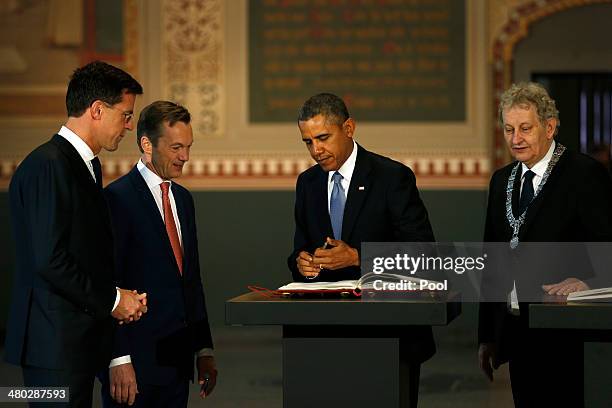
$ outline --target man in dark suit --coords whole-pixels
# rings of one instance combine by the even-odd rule
[[[612,183],[606,171],[599,163],[585,155],[568,151],[561,144],[554,141],[559,125],[558,110],[544,88],[535,83],[524,83],[513,86],[501,96],[499,115],[508,147],[516,161],[494,173],[490,185],[484,242],[507,242],[516,249],[516,259],[525,258],[521,252],[521,242],[581,242],[612,241]],[[537,275],[546,275],[551,265],[559,264],[557,259],[543,259],[536,255],[530,255],[521,269],[537,262],[536,274],[530,272],[529,287],[518,271],[514,282],[510,281],[502,295],[508,296],[509,301],[481,303],[479,317],[479,364],[491,381],[494,369],[508,360],[514,401],[517,407],[562,406],[583,407],[583,358],[582,341],[569,331],[528,329],[528,304],[523,302],[535,283],[540,294],[563,295],[589,288],[584,280],[590,276],[584,266],[551,280],[538,282]],[[560,273],[560,269],[553,266],[554,272]],[[512,196],[506,195],[509,188]]]
[[[66,99],[68,121],[51,140],[37,148],[24,159],[12,178],[9,190],[11,219],[17,255],[6,341],[6,358],[8,362],[22,365],[25,386],[61,386],[70,388],[70,406],[91,407],[93,382],[96,372],[110,357],[114,318],[124,322],[139,318],[145,308],[146,297],[116,287],[113,279],[112,236],[108,210],[103,196],[101,166],[96,155],[102,150],[115,151],[126,130],[132,130],[132,112],[136,95],[143,93],[140,84],[122,70],[101,62],[94,62],[76,70],[69,81]]]
[[[171,180],[181,175],[184,164],[188,161],[193,139],[189,112],[183,107],[168,101],[157,101],[142,109],[137,128],[138,145],[143,155],[135,167],[126,175],[111,184],[105,189],[115,237],[116,270],[118,282],[147,293],[149,297],[149,313],[138,325],[123,326],[116,332],[114,353],[102,392],[105,406],[115,406],[115,401],[141,407],[186,407],[188,399],[188,381],[193,378],[193,368],[195,355],[201,398],[208,396],[215,387],[217,372],[212,351],[212,339],[208,321],[200,273],[194,204],[191,194],[184,188]]]
[[[317,164],[299,175],[296,186],[294,250],[288,259],[288,265],[295,281],[335,281],[349,279],[359,279],[361,275],[359,254],[362,242],[434,242],[434,237],[426,210],[420,198],[413,172],[401,163],[365,150],[354,141],[355,121],[350,116],[343,100],[333,94],[321,93],[306,100],[299,113],[298,124],[303,141]],[[419,365],[436,352],[430,327],[410,330],[412,374],[418,384]],[[332,248],[323,249],[325,242]]]

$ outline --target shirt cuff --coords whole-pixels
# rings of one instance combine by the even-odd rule
[[[120,293],[119,288],[116,288],[116,298],[113,307],[111,311],[111,313],[114,312],[118,305],[120,300]]]
[[[197,357],[214,357],[214,352],[212,348],[203,348],[197,352]]]
[[[131,363],[131,359],[130,355],[125,355],[127,356],[122,356],[111,360],[109,367],[110,368],[120,365]]]

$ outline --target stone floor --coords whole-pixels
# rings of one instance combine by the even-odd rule
[[[219,378],[217,387],[212,395],[203,402],[199,402],[197,386],[193,386],[189,407],[233,408],[237,407],[258,408],[282,408],[282,372],[281,335],[280,328],[213,327],[213,331],[215,338]],[[504,408],[513,406],[510,391],[507,369],[502,369],[496,373],[496,381],[492,384],[488,382],[478,368],[476,350],[472,344],[462,345],[444,338],[438,344],[438,353],[422,366],[419,408]],[[0,386],[21,385],[21,376],[19,368],[1,362],[0,367]],[[96,390],[94,407],[99,407],[99,383]],[[23,405],[13,403],[3,405],[9,408],[16,408]]]

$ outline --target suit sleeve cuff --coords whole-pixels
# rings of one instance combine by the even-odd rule
[[[125,355],[127,356],[122,356],[111,360],[109,367],[110,368],[120,365],[131,363],[131,359],[130,355]]]
[[[111,313],[114,312],[118,305],[120,300],[120,293],[118,288],[116,288],[116,298],[113,307],[111,311]]]
[[[197,352],[197,357],[214,357],[214,352],[212,348],[203,348]]]

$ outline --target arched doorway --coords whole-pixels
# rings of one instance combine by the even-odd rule
[[[494,166],[498,167],[506,163],[509,158],[503,139],[503,135],[497,120],[497,108],[501,94],[515,80],[514,73],[514,62],[516,47],[529,33],[530,27],[535,23],[554,14],[573,8],[604,3],[612,3],[612,0],[553,0],[537,1],[533,0],[518,6],[509,14],[510,18],[503,27],[493,43],[492,57],[493,81],[492,87],[493,91],[493,107],[492,111],[494,116]],[[559,44],[552,44],[553,49]],[[573,27],[567,27],[569,31]]]

